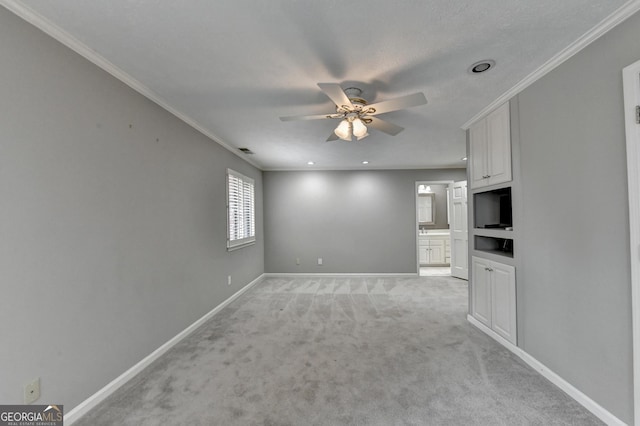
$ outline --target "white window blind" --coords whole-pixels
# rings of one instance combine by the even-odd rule
[[[227,175],[228,236],[227,241],[227,248],[230,249],[238,248],[255,242],[255,193],[254,180],[228,168]]]

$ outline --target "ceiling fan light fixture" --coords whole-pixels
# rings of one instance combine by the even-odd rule
[[[352,137],[352,126],[350,122],[346,119],[343,119],[339,124],[334,131],[334,132],[340,139],[348,141],[351,141]]]
[[[368,136],[367,129],[363,122],[360,118],[355,118],[352,123],[353,129],[353,135],[358,139],[356,140],[360,140],[365,137]]]
[[[342,88],[338,83],[317,83],[319,87],[335,105],[336,109],[335,113],[300,116],[280,117],[280,121],[330,119],[339,119],[340,122],[326,141],[333,141],[338,138],[347,141],[352,141],[354,136],[358,141],[368,136],[368,126],[394,137],[404,129],[374,116],[411,107],[423,105],[427,103],[426,97],[420,92],[370,104],[361,97],[363,90],[353,87]]]

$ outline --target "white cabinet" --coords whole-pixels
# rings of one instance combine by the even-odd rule
[[[429,247],[428,243],[425,244],[421,243],[419,245],[419,262],[421,266],[423,265],[427,265],[429,260]]]
[[[420,265],[425,266],[444,265],[448,264],[448,260],[447,253],[449,252],[448,235],[436,235],[438,236],[421,235],[419,238],[419,261]]]
[[[429,242],[428,264],[445,264],[445,241],[441,240],[437,240],[431,239]]]
[[[516,345],[516,302],[515,267],[481,258],[472,257],[472,316],[480,322],[510,342]]]
[[[509,103],[508,102],[469,128],[471,168],[471,188],[475,188],[507,182],[512,180],[511,161],[511,149]]]

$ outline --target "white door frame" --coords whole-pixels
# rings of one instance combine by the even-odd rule
[[[418,215],[418,189],[419,185],[451,185],[455,182],[452,180],[444,180],[440,181],[428,180],[422,181],[416,181],[414,189],[415,209],[415,225],[414,229],[415,241],[416,250],[415,248],[416,258],[416,272],[419,277],[420,274],[419,244],[418,230],[419,228]]]
[[[636,124],[636,106],[640,104],[640,60],[623,69],[623,76],[627,161],[630,234],[631,285],[632,309],[633,361],[634,389],[634,425],[640,426],[640,124]]]

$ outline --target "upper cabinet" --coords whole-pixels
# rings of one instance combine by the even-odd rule
[[[471,188],[476,188],[512,181],[511,162],[511,149],[509,103],[507,102],[483,119],[469,128],[471,167]]]

